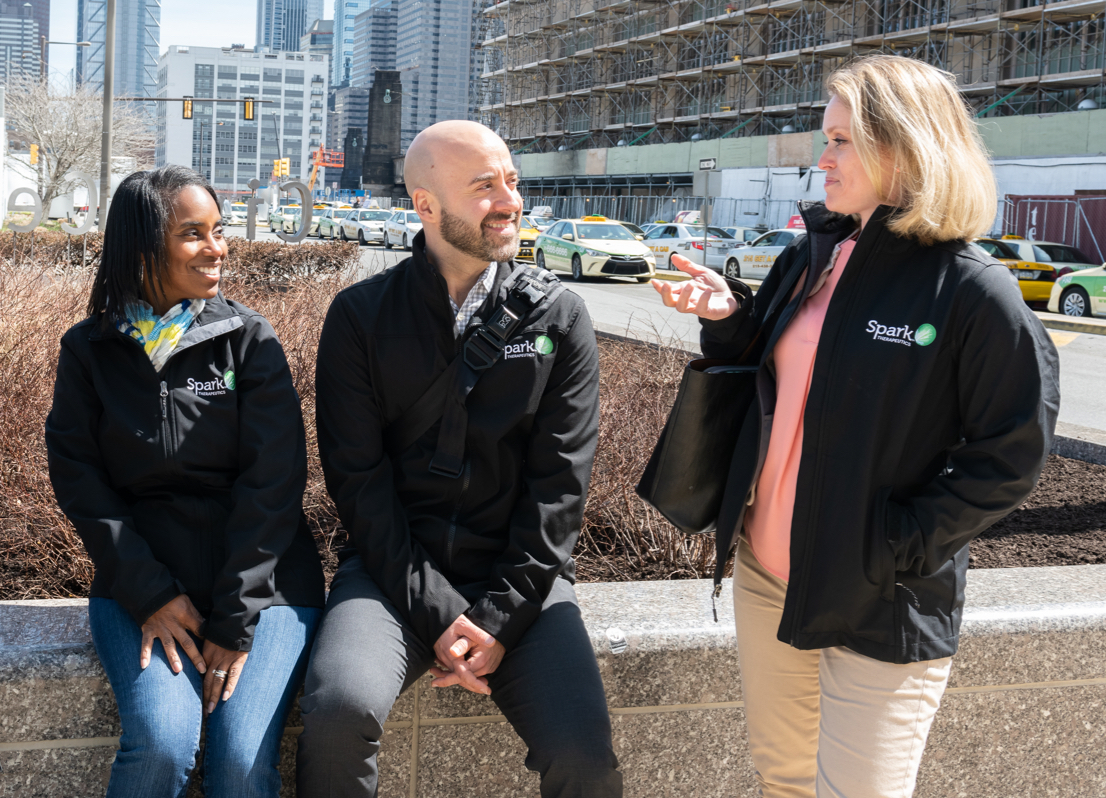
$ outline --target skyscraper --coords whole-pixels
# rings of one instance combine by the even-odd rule
[[[370,0],[370,7],[356,16],[354,22],[354,47],[351,66],[351,85],[371,88],[376,70],[394,70],[396,66],[396,0]]]
[[[333,51],[333,20],[316,19],[300,39],[299,51],[312,54],[327,55],[328,63]]]
[[[332,68],[331,85],[335,87],[350,84],[351,78],[354,44],[354,20],[359,13],[369,8],[371,0],[334,0],[334,47],[332,59]]]
[[[4,82],[13,77],[21,75],[38,78],[42,73],[40,59],[40,35],[43,31],[35,17],[33,5],[25,0],[1,0],[0,5],[0,82]]]
[[[313,22],[323,17],[323,0],[258,0],[257,6],[256,41],[257,46],[267,48],[269,52],[296,51],[300,49],[301,37],[306,33]]]
[[[161,3],[157,0],[117,0],[114,77],[114,95],[119,96],[155,96],[159,53]],[[92,42],[92,47],[77,48],[77,78],[80,83],[91,86],[95,90],[102,90],[105,49],[106,0],[77,0],[78,17],[77,40]]]

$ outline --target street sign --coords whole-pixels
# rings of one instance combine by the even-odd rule
[[[699,170],[704,171],[715,170],[717,163],[717,158],[705,158],[699,160]]]
[[[698,171],[693,174],[693,196],[704,197],[716,197],[721,195],[722,183],[722,172],[716,171]]]

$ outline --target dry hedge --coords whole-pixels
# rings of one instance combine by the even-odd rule
[[[91,275],[99,259],[100,237],[90,233],[86,253],[80,240],[61,234],[36,234],[34,259],[30,259],[28,234],[0,234],[0,292],[8,304],[0,319],[0,600],[86,596],[93,572],[78,536],[56,506],[47,472],[43,425],[50,406],[59,337],[82,317]],[[607,338],[600,338],[601,404],[599,447],[577,556],[579,577],[585,581],[699,577],[714,565],[710,540],[687,539],[642,504],[633,490],[673,399],[685,358],[671,350]],[[304,505],[329,573],[337,563],[333,552],[346,541],[324,487],[314,430],[314,368],[318,335],[330,300],[347,283],[360,254],[357,245],[294,246],[229,239],[230,252],[223,289],[226,295],[267,316],[282,341],[302,403],[308,438],[309,473]]]

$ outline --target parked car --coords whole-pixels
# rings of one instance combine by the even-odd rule
[[[767,231],[749,244],[730,249],[724,256],[724,267],[723,274],[734,279],[765,279],[775,260],[785,247],[801,236],[805,236],[805,231],[785,228]]]
[[[618,221],[632,233],[641,240],[644,239],[646,232],[640,227],[627,221]]]
[[[297,205],[286,205],[278,208],[271,212],[269,218],[269,224],[270,232],[276,232],[280,231],[291,234],[296,232],[300,224],[302,208]]]
[[[234,202],[229,205],[229,211],[225,218],[225,224],[230,226],[247,225],[247,215],[248,208],[247,204],[243,202]]]
[[[341,221],[339,237],[343,240],[357,240],[359,244],[363,245],[370,241],[383,242],[384,226],[391,213],[385,210],[375,209],[354,209]]]
[[[1081,316],[1106,315],[1106,266],[1100,266],[1063,275],[1053,285],[1048,303],[1048,311],[1061,313],[1067,316]]]
[[[609,221],[603,216],[588,216],[578,220],[561,220],[539,235],[535,247],[536,266],[554,271],[568,271],[577,282],[589,275],[605,277],[616,276],[634,277],[638,282],[645,282],[655,276],[656,262],[652,252],[631,232],[619,222]]]
[[[339,236],[339,230],[341,223],[354,209],[348,207],[346,208],[328,208],[320,214],[316,234],[321,239],[326,238],[332,240],[336,240]]]
[[[396,209],[385,223],[383,243],[386,249],[391,249],[397,242],[401,242],[402,248],[409,251],[414,237],[423,227],[421,220],[416,212],[403,209]]]
[[[731,227],[723,227],[723,229],[739,242],[751,243],[766,232],[763,228],[756,228],[737,226]]]
[[[1069,245],[1037,240],[1027,240],[1018,236],[1004,235],[1000,240],[1016,252],[1019,260],[1051,264],[1056,271],[1058,277],[1069,273],[1098,267],[1103,264],[1091,260],[1085,253]]]
[[[537,226],[526,217],[519,218],[519,235],[520,241],[518,253],[516,257],[517,260],[532,261],[534,258],[534,245],[541,231]]]
[[[1011,246],[1011,242],[1005,239],[978,238],[972,242],[1008,267],[1011,273],[1017,280],[1024,300],[1028,303],[1043,303],[1048,302],[1058,275],[1054,264],[1031,261],[1020,257],[1022,251],[1034,252],[1032,248],[1024,249]]]
[[[675,254],[680,254],[699,265],[704,265],[704,228],[700,225],[677,223],[658,225],[647,232],[644,242],[653,253],[661,268],[676,270],[671,258]],[[708,236],[707,241],[706,266],[720,272],[726,259],[726,254],[735,244],[735,240],[721,228],[711,227],[707,229]]]

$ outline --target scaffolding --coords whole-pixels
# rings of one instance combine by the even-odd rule
[[[583,145],[592,148],[808,131],[820,128],[825,76],[855,56],[880,52],[916,57],[955,74],[963,96],[978,116],[1066,112],[1089,100],[1106,104],[1106,0],[1065,0],[1048,4],[1034,0],[715,0],[490,0],[483,10],[487,38],[482,43],[481,120],[505,138],[516,152],[567,151]]]

